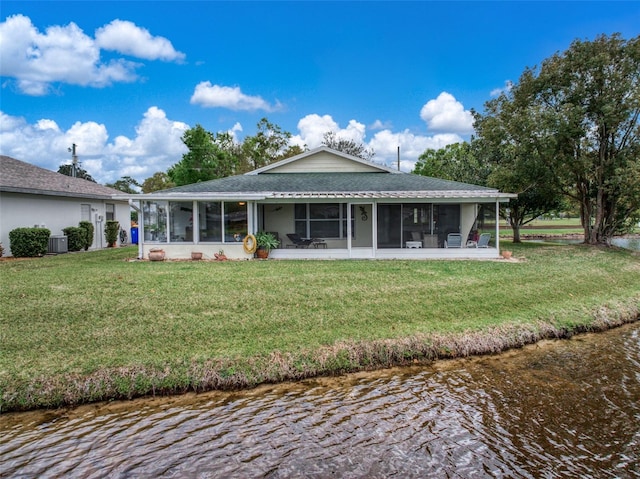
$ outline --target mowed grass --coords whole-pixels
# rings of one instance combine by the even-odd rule
[[[493,334],[501,328],[546,323],[557,329],[569,331],[586,327],[598,319],[601,310],[636,320],[640,306],[640,256],[626,251],[584,247],[500,243],[513,250],[516,261],[293,261],[161,262],[131,261],[138,251],[132,247],[0,263],[0,410],[57,405],[115,396],[107,386],[84,397],[67,397],[59,390],[53,397],[38,399],[39,389],[69,389],[67,381],[103,373],[103,383],[118,370],[156,371],[168,375],[180,369],[179,387],[136,379],[136,391],[122,384],[116,397],[146,394],[156,390],[197,389],[194,376],[214,367],[216,375],[238,375],[250,362],[252,372],[263,368],[250,384],[274,377],[267,373],[276,356],[297,365],[341,343],[358,344],[416,338],[429,343],[429,338],[484,332]],[[350,361],[338,361],[330,367],[337,371],[364,366]]]

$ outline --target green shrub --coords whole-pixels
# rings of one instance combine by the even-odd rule
[[[86,241],[86,229],[79,227],[68,227],[63,229],[63,233],[67,236],[68,251],[74,252],[75,251],[79,251],[83,249],[85,245]]]
[[[89,221],[82,221],[79,223],[79,227],[85,229],[85,235],[84,250],[87,251],[92,244],[94,239],[94,228],[93,224]]]
[[[9,232],[10,248],[14,257],[32,257],[41,256],[47,253],[48,247],[49,237],[51,233],[49,229],[43,228],[17,228]]]
[[[118,237],[120,226],[118,221],[112,220],[107,220],[105,228],[105,235],[106,241],[109,247],[112,247],[116,245]]]

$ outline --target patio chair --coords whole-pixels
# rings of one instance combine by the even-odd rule
[[[491,239],[491,234],[489,233],[482,233],[479,238],[476,245],[476,248],[487,248],[489,247],[489,243]]]
[[[491,238],[491,233],[483,233],[474,240],[468,240],[466,246],[468,248],[488,248],[489,243]]]
[[[449,233],[446,240],[445,241],[445,248],[462,248],[462,235],[459,233]]]
[[[292,234],[287,234],[287,236],[296,248],[307,248],[312,244],[313,240],[314,239],[304,239],[297,234],[295,233],[290,233]]]

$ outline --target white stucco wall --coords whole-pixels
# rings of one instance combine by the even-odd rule
[[[91,208],[92,222],[95,228],[93,249],[106,247],[103,231],[106,217],[106,203],[115,204],[115,219],[120,222],[121,227],[126,229],[128,234],[130,229],[130,215],[128,203],[109,200],[102,200],[13,193],[1,192],[0,197],[0,241],[4,247],[4,256],[11,256],[9,234],[14,228],[41,226],[50,230],[53,236],[63,235],[63,228],[71,226],[77,226],[81,220],[81,204],[88,204]],[[99,221],[101,216],[104,221]]]

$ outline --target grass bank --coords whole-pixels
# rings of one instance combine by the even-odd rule
[[[589,330],[599,330],[638,319],[640,308],[640,256],[627,251],[537,244],[511,245],[516,261],[291,261],[167,262],[126,261],[136,256],[135,247],[0,263],[0,412],[66,405],[146,395],[247,387],[262,383],[433,360],[439,358],[496,352],[550,337],[562,337]]]

